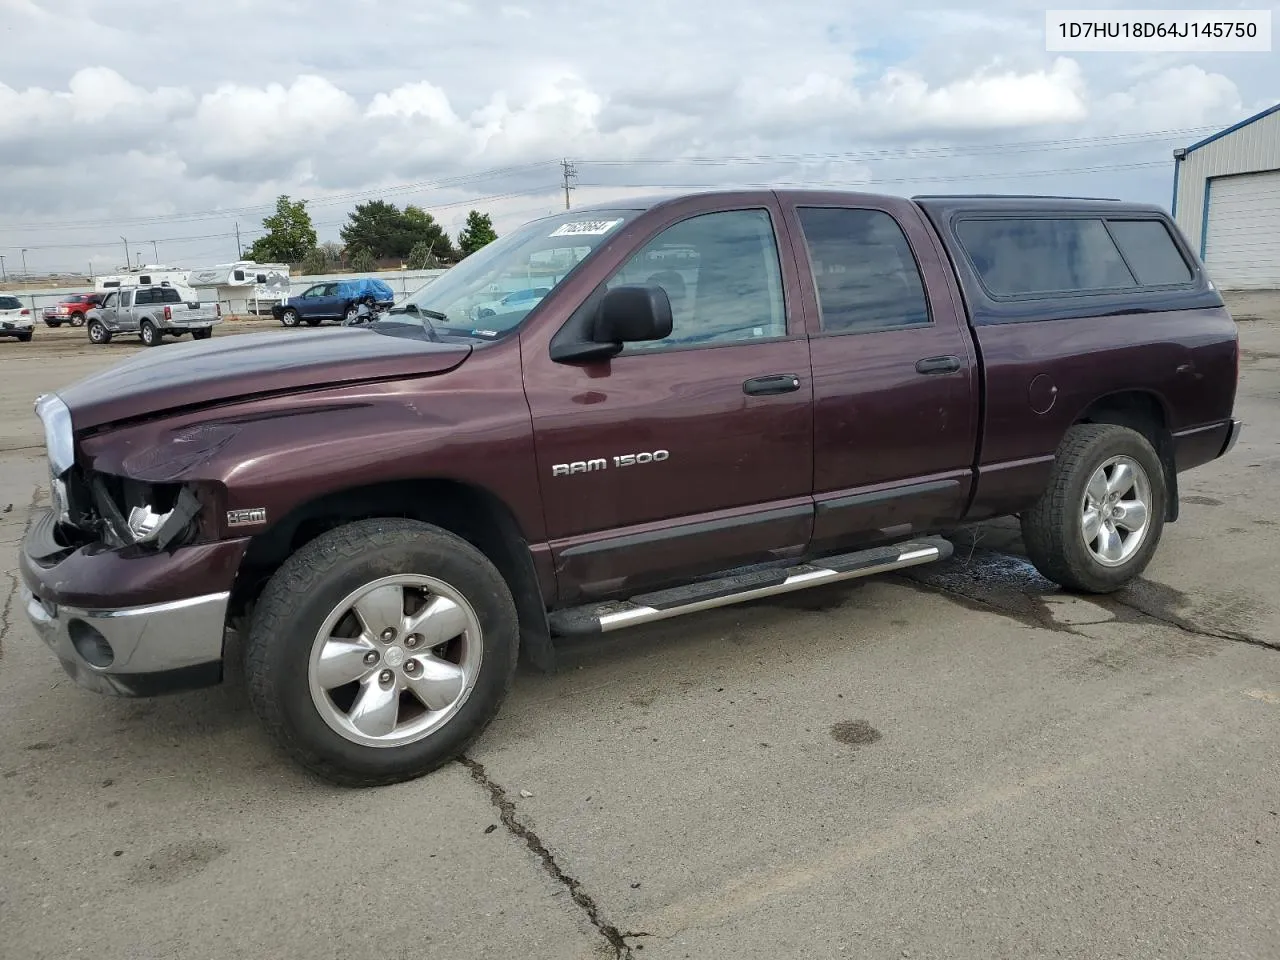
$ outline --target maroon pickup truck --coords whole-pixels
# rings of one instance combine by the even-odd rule
[[[26,612],[72,678],[96,690],[136,697],[220,682],[225,658],[241,655],[252,703],[265,725],[297,762],[336,782],[367,786],[419,776],[460,754],[494,716],[512,680],[519,652],[549,670],[555,635],[588,634],[947,558],[952,548],[938,533],[998,515],[1019,515],[1029,556],[1045,575],[1071,591],[1112,592],[1141,574],[1178,509],[1178,473],[1225,455],[1237,440],[1238,330],[1198,259],[1160,208],[1113,201],[1020,197],[889,197],[848,193],[764,191],[710,193],[574,211],[530,223],[474,254],[369,327],[218,338],[139,355],[38,401],[51,471],[52,507],[31,522],[20,560]]]

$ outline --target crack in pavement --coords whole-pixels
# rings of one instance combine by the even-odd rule
[[[1280,642],[1233,631],[1220,631],[1200,629],[1191,625],[1178,616],[1162,616],[1128,600],[1117,596],[1112,596],[1106,599],[1112,603],[1132,610],[1151,621],[1175,628],[1190,635],[1206,639],[1216,639],[1241,643],[1280,652]]]
[[[1274,641],[1240,632],[1197,628],[1184,619],[1175,615],[1161,614],[1123,597],[1113,594],[1109,595],[1090,595],[1084,598],[1105,610],[1112,605],[1134,612],[1140,618],[1137,622],[1167,626],[1197,638],[1220,640],[1244,644],[1280,652],[1280,641]],[[1024,622],[1030,626],[1087,638],[1087,634],[1075,629],[1075,625],[1060,622],[1038,611],[1029,615],[1002,605],[995,599],[959,589],[955,586],[918,578],[912,575],[898,575],[895,580],[970,605],[977,604],[987,611]],[[1037,602],[1040,597],[1019,593],[1020,598]]]
[[[610,944],[618,960],[633,960],[633,952],[626,939],[650,936],[644,932],[622,931],[602,918],[598,904],[583,888],[581,882],[565,873],[541,839],[528,827],[517,819],[515,805],[509,798],[505,789],[489,777],[483,764],[464,756],[457,761],[468,769],[473,780],[486,790],[494,807],[499,811],[501,821],[509,833],[522,840],[539,859],[545,871],[557,882],[565,887],[573,900],[585,913],[590,922]]]

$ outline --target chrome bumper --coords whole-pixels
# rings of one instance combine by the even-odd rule
[[[20,594],[29,620],[46,644],[52,649],[66,672],[80,685],[101,693],[123,696],[147,696],[210,685],[220,681],[228,592],[224,592],[158,604],[107,610],[88,610],[43,602],[23,583]]]

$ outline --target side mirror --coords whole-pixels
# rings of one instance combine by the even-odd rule
[[[658,285],[618,286],[607,292],[600,303],[592,331],[592,341],[601,344],[620,344],[628,342],[662,340],[671,334],[673,325],[672,308],[666,291]]]

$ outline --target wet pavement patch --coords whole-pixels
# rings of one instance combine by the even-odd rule
[[[1181,498],[1183,503],[1188,503],[1197,505],[1212,506],[1218,506],[1222,505],[1222,501],[1211,497],[1195,495],[1196,496],[1185,496]]]
[[[854,746],[862,746],[874,743],[882,738],[882,734],[870,724],[862,719],[854,721],[841,721],[833,724],[830,730],[831,736],[839,743]]]

